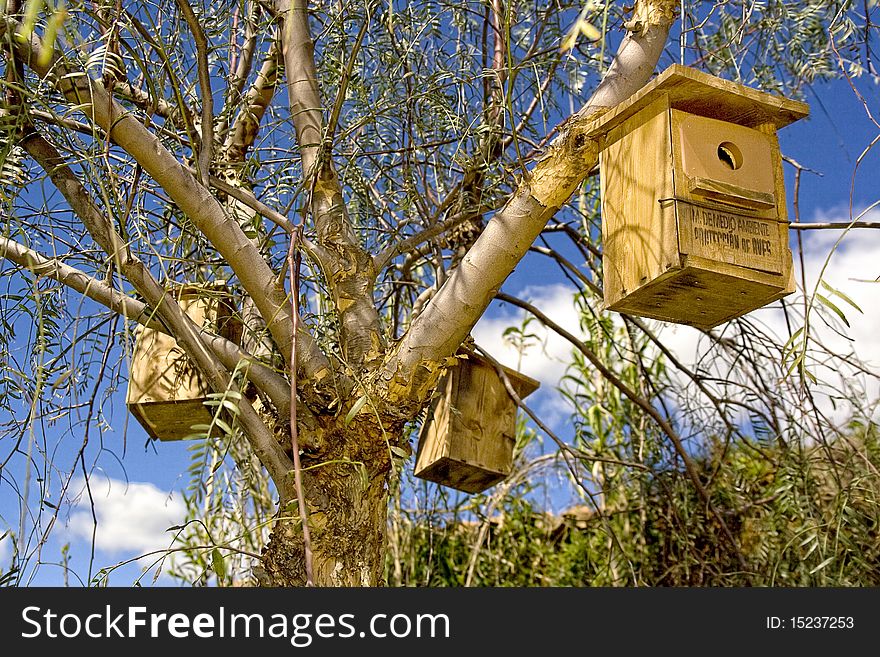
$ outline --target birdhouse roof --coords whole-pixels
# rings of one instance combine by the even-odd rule
[[[523,399],[537,390],[540,386],[540,382],[518,371],[503,365],[498,364],[510,380],[520,398]],[[464,352],[470,360],[480,364],[488,368],[494,369],[495,367],[491,361],[473,352],[468,351]]]
[[[586,135],[595,137],[606,133],[665,94],[668,98],[670,107],[691,113],[754,128],[760,125],[772,124],[779,129],[807,116],[810,107],[805,103],[757,90],[681,65],[673,64],[631,97],[597,117],[586,126]]]

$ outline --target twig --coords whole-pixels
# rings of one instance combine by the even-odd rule
[[[208,59],[208,43],[206,35],[202,26],[199,22],[188,0],[176,0],[178,6],[193,35],[196,48],[199,81],[202,98],[202,111],[201,142],[199,146],[198,162],[200,179],[203,185],[207,188],[211,162],[214,136],[213,115],[213,100]]]
[[[713,505],[708,492],[700,480],[696,467],[684,447],[681,439],[667,420],[646,400],[636,393],[604,364],[585,344],[552,320],[532,304],[507,294],[500,292],[495,295],[497,299],[510,303],[531,313],[545,325],[575,346],[607,380],[647,414],[670,439],[677,453],[684,463],[686,472],[707,508],[717,520],[736,555],[743,572],[750,572],[748,565],[738,546],[736,539],[721,515]]]
[[[348,60],[340,82],[339,87],[333,109],[329,118],[324,139],[325,148],[329,149],[332,145],[339,118],[345,98],[351,74],[365,35],[370,22],[370,12],[367,6],[366,14],[355,42],[348,56]]]
[[[302,472],[299,454],[297,420],[297,388],[296,365],[296,340],[294,340],[291,349],[290,375],[291,379],[290,416],[291,445],[294,468],[295,490],[302,523],[306,587],[314,587],[312,560],[311,541],[308,520],[308,512],[306,507],[302,482]],[[300,225],[291,237],[288,258],[288,262],[292,300],[292,317],[294,336],[299,331],[299,286],[301,255],[297,247],[302,235],[302,229]]]
[[[868,221],[857,221],[853,222],[827,222],[805,223],[793,223],[789,224],[790,228],[796,230],[822,230],[826,229],[845,230],[853,228],[869,228],[876,229],[880,228],[880,222]]]

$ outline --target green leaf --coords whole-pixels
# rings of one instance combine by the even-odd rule
[[[587,21],[581,20],[579,26],[581,33],[589,39],[593,41],[597,41],[602,38],[601,32],[593,25]]]
[[[824,568],[834,561],[837,556],[833,555],[824,560],[817,566],[811,570],[809,574],[813,574]]]
[[[44,6],[44,0],[28,0],[24,12],[24,16],[20,33],[24,40],[27,40],[33,32],[40,11]]]
[[[864,315],[864,311],[848,296],[839,290],[832,287],[824,281],[819,281],[823,287],[832,294],[842,299],[850,305],[860,313]]]
[[[346,416],[344,420],[344,426],[348,427],[355,416],[363,407],[366,403],[367,399],[366,395],[361,395],[349,411]]]
[[[227,434],[233,434],[233,429],[226,422],[219,418],[215,418],[214,422],[216,426],[221,427],[219,428]]]
[[[389,450],[395,455],[406,460],[409,456],[409,452],[401,447],[392,445]]]
[[[834,312],[841,320],[847,327],[851,327],[843,312],[832,302],[826,297],[820,294],[816,293],[816,297],[818,298],[820,302]]]
[[[42,66],[48,66],[50,63],[54,54],[56,37],[59,30],[68,17],[68,13],[66,7],[60,2],[57,10],[52,14],[47,22],[42,41],[42,49],[39,56],[38,63]]]
[[[225,560],[219,548],[214,547],[212,551],[212,560],[213,568],[219,580],[225,580],[227,575]]]
[[[796,330],[786,342],[783,346],[782,351],[784,357],[789,351],[793,351],[796,347],[796,342],[798,338],[804,332],[804,327],[800,327],[800,328]]]

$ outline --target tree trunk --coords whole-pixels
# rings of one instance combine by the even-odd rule
[[[374,422],[352,422],[350,426],[336,432],[331,439],[323,437],[321,454],[304,454],[302,458],[304,493],[307,501],[314,584],[318,586],[380,586],[384,584],[384,560],[386,549],[386,527],[389,481],[392,472],[390,445],[400,444],[403,433],[402,428],[390,433],[387,427],[384,431]],[[296,499],[278,512],[270,539],[263,551],[261,565],[254,570],[257,581],[262,586],[306,586],[305,548]]]

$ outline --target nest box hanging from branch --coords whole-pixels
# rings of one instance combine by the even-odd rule
[[[632,97],[598,117],[586,130],[600,145],[604,290],[605,307],[613,311],[691,325],[706,329],[747,313],[795,291],[781,156],[776,134],[777,130],[808,115],[806,104],[759,91],[674,64]]]
[[[516,427],[516,405],[494,366],[487,359],[471,354],[449,370],[439,385],[440,395],[434,402],[421,430],[415,468],[415,476],[469,493],[481,492],[505,478],[512,472]],[[504,372],[521,400],[540,387],[537,381],[504,366]]]
[[[211,391],[173,338],[163,333],[143,327],[138,327],[131,361],[127,395],[128,408],[152,439],[165,441],[180,440],[193,434],[192,425],[211,425],[212,411],[203,404]],[[235,342],[241,327],[234,319],[228,288],[222,282],[208,285],[184,285],[173,293],[184,312],[198,325]]]

